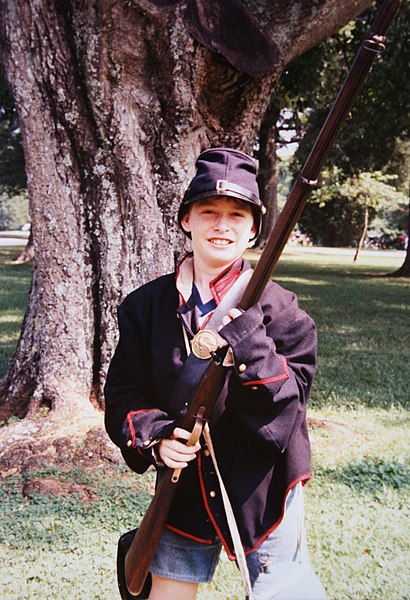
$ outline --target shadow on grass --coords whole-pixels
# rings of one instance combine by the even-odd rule
[[[328,483],[342,483],[354,489],[359,492],[377,496],[387,488],[398,490],[410,486],[410,470],[409,466],[401,462],[386,460],[376,457],[365,456],[361,461],[346,464],[331,468],[317,468],[315,471],[315,476],[325,479]]]

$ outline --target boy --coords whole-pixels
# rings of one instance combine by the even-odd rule
[[[178,216],[179,224],[192,242],[192,253],[183,259],[175,274],[165,275],[132,292],[118,308],[120,339],[108,373],[106,387],[106,427],[111,439],[120,447],[127,464],[141,474],[153,463],[160,473],[164,465],[183,470],[163,535],[150,570],[152,577],[151,600],[195,600],[199,582],[211,581],[222,545],[231,559],[236,558],[212,458],[204,440],[190,447],[185,444],[191,434],[175,425],[184,407],[171,405],[171,392],[197,332],[204,329],[215,309],[243,272],[250,268],[241,255],[260,231],[263,207],[259,197],[254,160],[242,152],[227,148],[213,148],[201,153],[196,162],[197,171],[182,200]],[[271,567],[281,561],[294,561],[301,556],[308,562],[303,526],[303,500],[300,492],[301,484],[310,478],[310,445],[307,431],[305,407],[316,366],[316,330],[312,319],[299,308],[294,294],[270,282],[259,303],[243,313],[234,306],[225,314],[216,334],[220,346],[229,345],[233,364],[212,414],[210,428],[220,471],[232,505],[246,556],[254,598],[269,598]]]

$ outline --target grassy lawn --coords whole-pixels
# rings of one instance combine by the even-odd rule
[[[4,373],[17,343],[20,329],[26,307],[31,277],[31,266],[26,264],[16,264],[12,262],[20,253],[23,247],[18,247],[4,246],[0,248],[0,279],[1,283],[0,288],[0,378]]]
[[[384,274],[400,266],[402,259],[394,253],[361,255],[357,264],[352,263],[352,254],[321,254],[310,251],[284,254],[274,276],[277,281],[298,294],[301,304],[316,320],[319,333],[319,368],[311,399],[309,414],[313,453],[314,478],[305,489],[308,537],[312,562],[326,589],[329,599],[397,600],[410,598],[410,578],[407,562],[410,552],[410,514],[409,389],[410,371],[408,351],[410,281],[385,278]],[[118,467],[82,469],[69,466],[56,472],[54,467],[35,473],[3,472],[0,487],[2,522],[0,543],[3,565],[0,581],[1,599],[58,599],[64,593],[75,599],[111,600],[118,597],[115,579],[115,554],[118,534],[134,527],[146,509],[153,483],[152,476],[142,478]],[[2,370],[10,357],[15,344],[27,297],[30,268],[9,264],[11,254],[2,250],[1,277],[3,283],[0,300]],[[234,565],[222,558],[213,585],[201,587],[199,600],[240,600],[245,596]],[[22,489],[33,476],[58,479],[62,487],[72,480],[89,494],[48,497],[32,494],[29,500],[22,497]]]

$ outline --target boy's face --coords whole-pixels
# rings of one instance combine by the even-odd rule
[[[193,203],[189,210],[182,219],[182,226],[186,231],[191,233],[194,258],[209,268],[223,268],[228,266],[241,256],[256,231],[251,207],[247,203],[228,197],[211,197]]]

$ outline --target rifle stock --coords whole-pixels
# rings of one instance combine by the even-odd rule
[[[349,111],[374,60],[384,47],[385,34],[400,4],[400,0],[385,0],[377,14],[371,30],[363,42],[312,149],[292,189],[285,205],[271,233],[255,269],[238,305],[242,310],[246,310],[258,302],[271,276],[291,233],[299,218],[346,115]],[[128,590],[133,595],[139,594],[142,588],[164,527],[176,488],[177,483],[172,481],[173,469],[166,468],[154,496],[129,549],[125,561],[125,574]],[[211,361],[201,380],[197,390],[180,427],[192,432],[200,408],[205,409],[202,419],[208,419],[224,384],[226,369],[218,362]]]
[[[138,595],[141,591],[157,548],[177,486],[178,480],[174,481],[174,469],[166,467],[162,475],[154,497],[149,506],[127,553],[125,560],[125,577],[128,590],[132,595]],[[188,431],[192,431],[197,420],[204,421],[210,418],[211,413],[225,382],[226,368],[222,366],[222,358],[216,362],[212,360],[201,378],[200,383],[185,416],[179,426]]]

